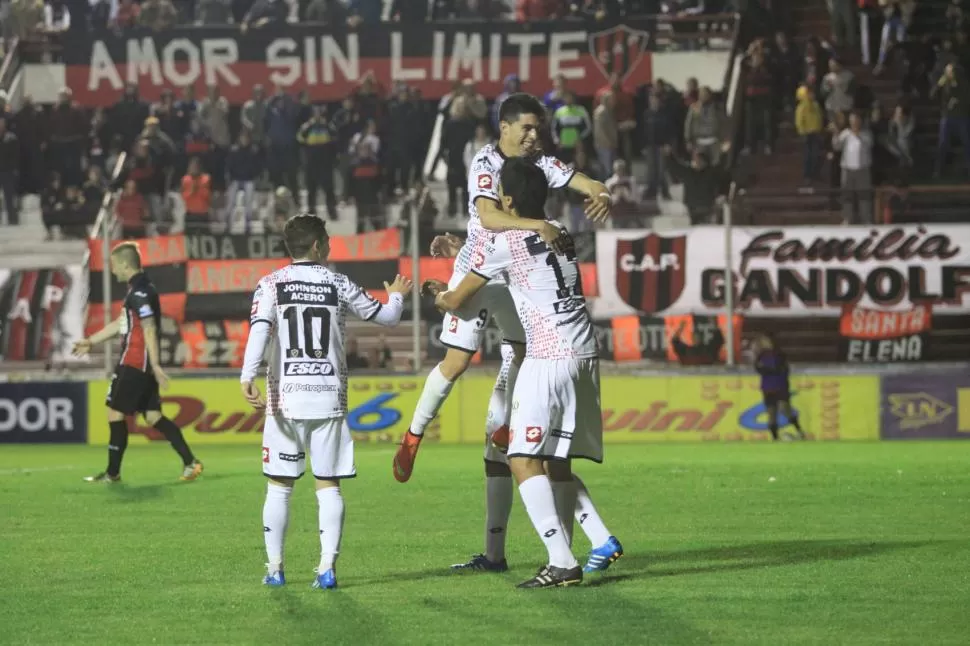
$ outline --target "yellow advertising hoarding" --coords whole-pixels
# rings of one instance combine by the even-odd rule
[[[674,375],[658,377],[603,376],[601,384],[601,398],[604,426],[604,441],[608,443],[719,441],[754,441],[770,439],[757,377],[695,376]],[[818,440],[874,440],[879,438],[879,377],[837,376],[815,377],[797,377],[792,380],[792,403],[806,432]],[[485,418],[492,380],[482,377],[474,377],[466,381],[461,391],[462,440],[477,443],[482,436],[482,422],[471,423]]]
[[[606,443],[722,441],[754,441],[770,439],[757,377],[691,376],[649,377],[604,376],[602,382],[604,437]],[[819,440],[874,440],[879,438],[879,377],[853,376],[796,377],[792,382],[793,404],[807,433]],[[163,411],[183,429],[190,444],[224,443],[259,444],[262,430],[262,414],[251,409],[242,398],[237,381],[229,379],[175,379],[163,396]],[[408,427],[424,381],[423,377],[354,378],[350,380],[348,424],[358,442],[398,442]],[[447,443],[482,443],[494,379],[484,375],[465,377],[454,390],[427,434],[429,440]],[[108,429],[104,403],[108,382],[91,382],[89,389],[89,443],[107,445]],[[162,438],[139,418],[133,425],[133,442]]]
[[[225,443],[260,444],[263,425],[263,414],[252,409],[243,399],[238,381],[231,379],[175,379],[162,394],[163,412],[182,429],[190,445]],[[349,406],[348,421],[355,440],[359,442],[398,442],[407,429],[424,382],[424,377],[410,378],[356,378],[350,380],[348,399]],[[109,381],[89,383],[89,444],[107,445],[109,436],[106,413],[105,398]],[[457,442],[459,428],[458,397],[452,397],[443,407],[437,420],[427,432],[427,439],[434,441]],[[161,434],[150,427],[139,417],[131,422],[132,442],[145,442],[162,438]],[[441,432],[450,433],[449,437],[442,437]]]

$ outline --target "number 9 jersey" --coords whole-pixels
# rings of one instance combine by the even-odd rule
[[[579,265],[574,254],[560,255],[552,252],[537,234],[527,231],[508,231],[492,235],[484,244],[482,253],[473,261],[472,272],[488,280],[505,277],[526,335],[526,357],[539,359],[596,358],[598,353],[592,321],[586,306]]]
[[[258,284],[252,302],[250,335],[268,331],[267,416],[279,414],[288,419],[322,419],[345,415],[347,408],[347,373],[345,339],[345,322],[348,311],[361,319],[393,325],[399,320],[404,298],[399,294],[392,294],[387,308],[395,311],[387,323],[381,314],[382,305],[344,275],[313,262],[297,262],[267,275]],[[243,383],[255,379],[261,356],[251,356],[248,350],[242,376]]]

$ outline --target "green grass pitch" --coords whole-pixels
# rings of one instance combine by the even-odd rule
[[[605,576],[589,577],[580,588],[520,592],[512,588],[545,560],[542,548],[517,500],[509,535],[510,574],[451,575],[446,566],[481,550],[483,498],[480,450],[472,447],[423,447],[412,482],[401,486],[391,478],[391,446],[361,446],[358,451],[359,478],[346,484],[347,521],[336,592],[309,589],[319,554],[312,483],[305,478],[294,495],[287,550],[288,586],[277,591],[260,586],[264,559],[260,517],[264,491],[259,447],[196,447],[208,470],[198,483],[177,484],[178,460],[168,446],[132,447],[126,457],[125,486],[89,485],[80,478],[103,468],[104,448],[5,446],[0,453],[0,591],[0,644],[661,644],[853,644],[968,644],[970,636],[970,442],[934,443],[608,446],[606,465],[577,465],[612,530],[623,542],[627,554]],[[578,556],[589,547],[581,534],[574,545]]]

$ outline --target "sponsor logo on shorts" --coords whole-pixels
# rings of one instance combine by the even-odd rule
[[[492,189],[493,185],[493,179],[491,175],[487,174],[480,174],[477,180],[477,184],[480,189]]]
[[[294,362],[290,361],[285,363],[284,368],[284,375],[289,376],[333,376],[335,372],[333,364],[329,361],[304,361]]]
[[[332,392],[337,392],[339,387],[335,384],[312,384],[288,383],[283,385],[282,392],[287,394],[301,392],[315,393]]]
[[[270,452],[268,447],[264,446],[262,448],[262,459],[263,463],[269,463],[270,461]]]
[[[305,452],[300,452],[296,454],[289,454],[280,452],[277,457],[282,461],[289,462],[297,462],[301,460],[305,459]]]
[[[448,326],[448,331],[451,333],[456,333],[458,329],[459,319],[455,316],[451,314]]]
[[[527,426],[525,432],[525,441],[529,443],[540,443],[542,436],[542,428],[538,426]]]
[[[560,430],[555,430],[551,432],[551,436],[569,440],[573,438],[573,432],[567,432]]]

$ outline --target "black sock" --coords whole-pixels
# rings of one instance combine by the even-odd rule
[[[796,429],[800,435],[804,435],[804,434],[799,422],[799,418],[797,414],[793,414],[790,420],[790,422]]]
[[[154,428],[162,433],[182,459],[185,466],[191,465],[195,459],[184,438],[181,429],[174,424],[171,420],[163,416],[155,423]]]
[[[769,424],[769,428],[773,439],[778,441],[779,435],[779,431],[777,423]]]
[[[123,456],[128,444],[128,428],[126,420],[109,422],[110,433],[108,451],[108,466],[106,471],[108,475],[115,476],[120,475],[120,470]]]

